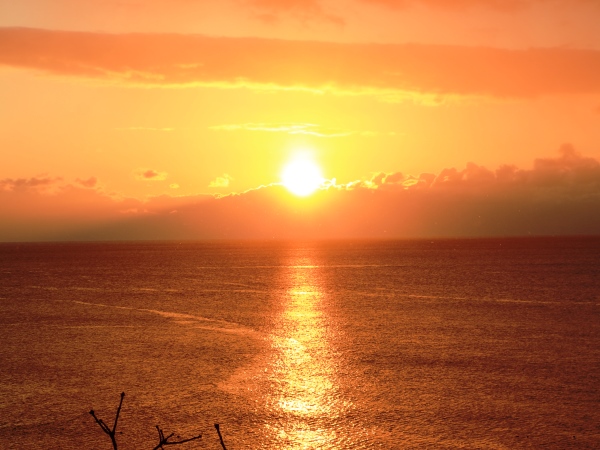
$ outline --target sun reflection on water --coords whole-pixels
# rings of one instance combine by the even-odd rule
[[[279,416],[279,429],[275,430],[280,440],[286,444],[286,448],[332,448],[335,437],[334,424],[342,409],[339,399],[338,387],[336,382],[337,360],[335,353],[331,348],[329,333],[331,329],[330,319],[324,306],[325,301],[320,274],[320,268],[303,259],[290,267],[289,286],[283,298],[284,307],[271,336],[271,345],[274,351],[270,369],[271,376],[270,403],[271,410]]]

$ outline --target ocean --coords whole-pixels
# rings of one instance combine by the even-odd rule
[[[227,449],[600,449],[600,237],[551,238],[366,241],[266,242],[0,243],[0,449],[111,449],[111,442],[89,414],[90,409],[112,426],[121,391],[126,393],[117,429],[119,449],[152,449],[158,442],[156,425],[183,438],[200,434],[204,437],[177,448],[221,449],[213,424],[219,423]]]

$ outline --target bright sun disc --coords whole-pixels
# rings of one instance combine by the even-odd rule
[[[307,196],[316,191],[323,181],[321,171],[317,164],[310,160],[304,159],[298,159],[290,162],[285,166],[282,175],[282,185],[292,193],[298,196]]]

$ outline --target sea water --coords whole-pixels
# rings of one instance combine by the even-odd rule
[[[110,449],[110,440],[89,415],[90,408],[112,427],[121,392],[126,393],[117,428],[118,449],[152,449],[158,442],[156,425],[182,439],[200,434],[204,437],[178,448],[221,448],[213,424],[219,423],[228,449],[593,449],[600,448],[600,238],[525,238],[521,239],[287,242],[0,243],[0,449]]]

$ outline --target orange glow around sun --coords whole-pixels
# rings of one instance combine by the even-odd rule
[[[317,190],[324,180],[319,166],[312,160],[306,157],[297,157],[286,164],[281,175],[281,180],[284,187],[293,194],[297,196],[304,197],[313,193]]]

